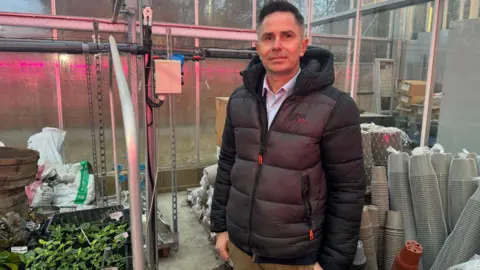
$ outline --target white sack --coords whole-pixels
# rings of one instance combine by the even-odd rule
[[[83,160],[80,164],[80,169],[77,173],[75,179],[73,183],[68,183],[60,182],[54,185],[54,192],[55,196],[53,202],[54,205],[59,206],[86,205],[93,203],[95,199],[95,187],[94,176],[88,173],[88,162]]]

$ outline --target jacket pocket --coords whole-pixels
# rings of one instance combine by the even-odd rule
[[[314,235],[312,225],[312,205],[310,197],[310,180],[309,175],[307,171],[303,171],[305,172],[302,172],[302,196],[304,208],[305,221],[309,229],[309,239],[312,240],[314,239]]]

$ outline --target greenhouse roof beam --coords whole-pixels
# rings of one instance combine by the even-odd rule
[[[362,7],[360,11],[363,16],[371,14],[375,14],[402,8],[410,6],[415,5],[431,2],[433,0],[386,0],[386,1],[369,4]],[[322,17],[322,18],[312,20],[311,25],[312,27],[326,24],[350,19],[355,18],[356,14],[356,8],[341,12],[335,14]]]
[[[110,20],[106,19],[99,19],[83,17],[63,16],[57,16],[38,14],[12,13],[0,12],[0,25],[7,26],[32,27],[37,28],[46,28],[62,30],[93,31],[93,22],[96,20],[99,24],[99,31],[113,33],[127,33],[127,24],[123,22],[114,23]],[[170,28],[172,36],[181,37],[187,37],[211,39],[241,40],[246,41],[253,41],[257,39],[256,30],[217,27],[166,23],[153,23],[153,35],[165,35],[168,27]],[[137,32],[140,28],[138,25]]]

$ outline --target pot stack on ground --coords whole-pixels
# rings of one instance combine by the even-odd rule
[[[27,213],[29,208],[28,201],[25,191],[25,187],[36,180],[37,170],[37,163],[40,156],[38,152],[33,150],[7,147],[0,147],[0,215],[4,215],[10,212],[14,212],[24,216]]]

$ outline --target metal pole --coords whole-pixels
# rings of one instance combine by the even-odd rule
[[[362,29],[362,16],[361,9],[363,0],[358,0],[357,9],[356,8],[355,33],[354,45],[353,64],[351,80],[351,86],[350,95],[355,101],[357,93],[359,81],[359,71],[361,43]]]
[[[257,24],[257,0],[252,0],[252,30],[253,28],[256,32]],[[256,47],[256,41],[252,41],[252,47]],[[196,0],[197,2],[199,1],[197,0]]]
[[[140,25],[140,26],[143,25],[143,1],[141,0],[137,0],[137,8],[138,18],[137,18]],[[138,31],[138,39],[137,44],[140,44],[138,45],[143,46],[143,34],[142,27],[140,27],[140,31]]]
[[[200,133],[201,115],[200,92],[200,65],[199,61],[195,61],[195,102],[196,106],[195,123],[195,145],[196,161],[198,165],[200,162],[200,142],[201,138]],[[199,25],[199,0],[195,0],[195,25]],[[199,48],[199,39],[195,37],[195,48]],[[173,46],[173,44],[170,45]],[[257,0],[252,0],[255,1]]]
[[[133,269],[137,269],[141,270],[145,269],[143,232],[142,209],[140,185],[138,136],[137,133],[137,125],[134,108],[129,89],[125,76],[119,53],[116,46],[116,42],[114,37],[112,35],[109,39],[116,78],[119,90],[119,94],[122,108],[122,115],[124,123],[124,129],[128,160],[128,182],[130,197],[130,222],[132,242]]]
[[[121,188],[119,180],[118,164],[117,157],[116,137],[115,112],[114,104],[113,83],[113,61],[111,53],[109,55],[109,97],[110,105],[111,125],[113,145],[113,151],[114,171],[115,187],[116,201],[118,205],[121,205]]]
[[[307,27],[307,36],[309,41],[309,45],[313,44],[312,43],[312,39],[313,31],[312,27],[311,22],[313,19],[313,8],[314,0],[304,0],[308,2],[308,6],[307,13],[308,11]]]
[[[352,70],[351,69],[352,49],[352,39],[348,39],[347,44],[346,66],[345,70],[345,74],[344,91],[348,91],[350,85],[351,75]],[[348,37],[353,35],[353,19],[349,19],[348,33]],[[354,0],[350,0],[350,9],[354,9],[355,8],[354,4]]]
[[[55,70],[56,92],[57,105],[58,119],[58,123],[59,129],[64,129],[63,108],[61,85],[60,70],[61,61],[60,56],[57,52],[55,55],[56,64],[55,62]],[[51,11],[52,15],[56,15],[56,0],[51,0]],[[52,29],[53,40],[57,40],[58,38],[58,33],[57,29]],[[64,157],[64,152],[63,155]]]
[[[434,13],[433,24],[430,47],[427,78],[426,85],[426,89],[423,114],[422,120],[421,135],[420,146],[428,146],[430,132],[431,110],[431,101],[433,96],[435,84],[435,76],[437,44],[439,34],[441,27],[441,16],[444,4],[444,0],[435,0]]]

